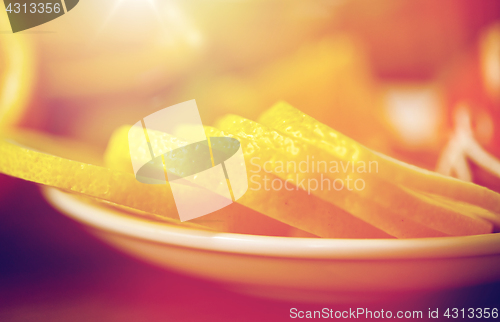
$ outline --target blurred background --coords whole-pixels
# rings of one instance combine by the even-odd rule
[[[373,149],[413,164],[472,181],[500,192],[498,159],[500,155],[500,1],[494,0],[316,0],[312,1],[284,0],[209,0],[82,0],[72,11],[52,22],[12,35],[6,13],[0,13],[0,130],[24,129],[35,130],[75,140],[102,154],[113,131],[122,124],[134,124],[137,120],[162,108],[196,98],[203,123],[209,125],[228,112],[253,119],[277,101],[283,100]],[[158,285],[169,287],[174,283],[188,283],[174,290],[188,296],[179,289],[201,287],[199,301],[212,297],[218,302],[231,300],[237,311],[245,310],[248,299],[213,290],[211,285],[178,276],[153,273],[153,268],[116,254],[78,229],[76,225],[48,208],[32,185],[1,175],[0,180],[0,286],[0,303],[9,303],[6,311],[12,319],[25,304],[35,312],[51,312],[50,305],[63,315],[73,306],[115,316],[120,311],[98,306],[110,296],[118,297],[116,306],[154,301],[153,308],[147,306],[137,311],[163,312],[161,304],[147,294],[144,301],[118,294],[148,287],[161,298],[156,279],[141,280],[145,272],[159,278]],[[126,289],[101,286],[115,268],[124,272],[113,282],[120,286],[127,279]],[[492,293],[493,286],[463,291],[461,299]],[[459,137],[465,132],[485,154],[477,153]],[[266,302],[251,302],[266,312]],[[69,296],[68,306],[61,306],[62,299]],[[125,315],[116,320],[127,320]]]
[[[136,120],[157,110],[187,100],[196,99],[204,124],[211,124],[225,113],[234,113],[252,119],[278,101],[283,100],[373,149],[432,170],[436,169],[439,157],[454,131],[453,113],[461,103],[469,110],[475,139],[491,154],[499,157],[500,83],[500,2],[493,0],[472,2],[464,0],[416,1],[379,0],[263,1],[257,0],[233,1],[87,0],[80,3],[77,9],[51,22],[14,35],[28,43],[18,51],[29,51],[24,61],[32,60],[23,94],[31,100],[10,108],[17,111],[14,126],[35,129],[79,140],[103,151],[113,130],[124,124],[134,124]],[[480,173],[472,177],[493,188],[499,186]]]

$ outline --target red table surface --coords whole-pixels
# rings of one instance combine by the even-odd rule
[[[193,278],[157,268],[122,254],[98,240],[84,230],[82,226],[54,210],[45,202],[36,185],[0,175],[2,186],[0,194],[0,321],[278,321],[299,320],[290,318],[290,309],[295,307],[300,310],[320,310],[325,307],[336,310],[363,307],[373,310],[421,310],[425,313],[430,308],[438,308],[500,307],[500,283],[429,293],[421,293],[399,297],[388,302],[337,304],[333,303],[319,304],[272,301],[241,295],[225,290],[218,284]]]

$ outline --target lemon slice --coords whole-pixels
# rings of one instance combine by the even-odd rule
[[[324,182],[325,178],[329,178],[327,189],[314,189],[311,193],[335,205],[394,236],[401,237],[429,237],[433,236],[478,234],[492,232],[492,223],[482,219],[480,215],[460,207],[455,208],[428,197],[379,177],[377,173],[359,173],[349,167],[349,172],[338,171],[334,173],[327,171],[297,171],[294,167],[294,172],[274,171],[277,175],[298,185],[302,182]],[[348,141],[338,137],[324,138],[321,142],[327,148],[307,140],[308,134],[292,128],[287,129],[297,137],[304,139],[302,140],[276,132],[262,125],[237,116],[227,116],[218,123],[218,127],[242,138],[253,140],[255,145],[260,147],[259,161],[261,166],[270,163],[269,169],[278,169],[281,164],[292,162],[296,164],[309,163],[316,157],[316,162],[322,160],[328,162],[342,160],[353,162],[370,161],[363,156],[363,147],[352,140]],[[349,175],[352,181],[363,180],[362,189],[345,188],[333,191],[328,184],[337,180],[349,181]],[[287,120],[280,117],[276,115],[276,119]]]
[[[467,182],[462,181],[410,165],[390,157],[365,148],[355,141],[347,137],[298,110],[285,102],[279,102],[260,116],[259,122],[272,128],[279,132],[303,142],[318,146],[338,158],[346,160],[355,153],[357,158],[378,162],[378,175],[385,180],[404,185],[409,188],[458,200],[487,209],[496,214],[500,214],[500,195],[486,188]],[[338,154],[344,149],[348,149],[348,153],[344,155]]]
[[[285,227],[293,226],[310,234],[322,237],[351,238],[391,238],[392,236],[372,226],[336,207],[298,189],[271,192],[264,189],[252,189],[251,184],[249,190],[236,202],[244,209],[252,209],[260,215],[245,216],[240,213],[234,215],[241,225],[261,226],[261,229],[267,229],[267,234],[281,227],[275,222],[282,222]],[[142,130],[125,126],[115,131],[112,137],[105,155],[105,162],[108,167],[118,170],[133,173],[130,160],[128,139],[134,139],[135,135],[128,135],[129,131],[137,131],[137,138],[143,135]],[[153,136],[157,139],[151,141],[152,149],[160,151],[165,150],[167,146],[171,146],[174,139],[166,134],[159,133]],[[247,164],[247,171],[250,180],[259,180],[248,171],[249,161],[255,154],[251,141],[239,138]],[[205,127],[206,137],[232,137],[230,135],[211,127]],[[148,151],[137,150],[134,157],[140,159],[149,157]],[[281,180],[273,175],[271,180]],[[297,236],[297,231],[289,233]],[[265,215],[262,219],[260,213]],[[300,236],[305,236],[301,232]]]
[[[320,172],[300,172],[300,163],[309,163],[313,155],[319,160],[325,159],[310,146],[301,145],[296,140],[281,135],[275,131],[256,123],[240,117],[231,115],[220,120],[217,126],[233,134],[241,140],[251,140],[254,153],[251,163],[272,172],[275,175],[296,185],[302,189],[308,190],[308,185],[312,182],[321,182],[325,179]],[[337,190],[330,185],[338,178],[333,178],[328,184],[328,188],[320,189],[309,189],[311,196],[307,199],[301,201],[307,204],[313,195],[326,203],[352,215],[357,219],[387,233],[392,236],[400,238],[429,237],[439,237],[449,235],[428,227],[400,214],[380,205],[369,198],[364,198],[346,189]],[[311,220],[309,224],[326,228],[323,222]],[[279,170],[283,163],[291,168],[286,171]],[[356,229],[355,225],[350,229]]]
[[[265,235],[314,237],[314,236],[274,220],[241,205],[234,204],[195,220],[185,223],[180,223],[172,193],[168,184],[158,185],[141,184],[132,173],[107,168],[83,162],[68,159],[35,150],[17,143],[11,138],[0,138],[0,172],[10,176],[80,194],[110,204],[137,210],[135,213],[158,216],[169,222],[190,227],[201,227],[219,231]],[[39,147],[48,147],[51,152],[72,156],[76,159],[82,159],[77,153],[88,153],[88,150],[76,148],[71,149],[62,145],[56,148],[54,140],[38,134],[37,142]],[[19,141],[30,142],[27,138],[18,133],[8,135],[13,138],[17,137]],[[94,158],[84,155],[83,159]],[[78,142],[73,142],[73,146],[78,146]],[[63,140],[68,146],[69,141]],[[130,164],[130,159],[124,164]],[[35,133],[28,135],[33,137]]]
[[[37,183],[55,187],[68,191],[80,193],[107,201],[171,218],[175,218],[176,211],[170,196],[168,187],[164,185],[148,185],[142,184],[136,180],[134,175],[72,160],[32,150],[7,139],[1,139],[0,144],[0,172],[12,176]]]

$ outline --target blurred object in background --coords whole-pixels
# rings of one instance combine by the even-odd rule
[[[462,130],[457,126],[465,122],[456,122],[457,115],[463,114],[459,106],[467,105],[467,127],[470,139],[477,146],[466,155],[466,164],[470,169],[470,179],[474,182],[488,187],[493,190],[500,191],[500,177],[493,175],[497,173],[484,164],[497,163],[500,158],[500,101],[497,96],[500,91],[500,26],[498,22],[484,29],[477,42],[470,50],[459,56],[455,62],[446,68],[443,78],[443,83],[447,91],[447,101],[449,129],[453,129],[450,141],[440,160],[445,163],[446,158],[450,158],[449,154],[455,154],[458,148],[450,148],[456,146],[457,134]],[[488,162],[490,153],[497,162]],[[440,165],[441,171],[447,171],[444,166]],[[486,154],[478,152],[482,148]],[[464,143],[458,144],[463,149]]]
[[[393,136],[403,145],[411,149],[434,148],[437,142],[435,140],[438,136],[440,127],[442,126],[443,108],[440,89],[430,84],[403,84],[399,83],[388,87],[384,94],[384,102],[386,118],[389,122],[388,126],[393,130]]]
[[[37,73],[35,56],[29,35],[19,34],[14,35],[10,31],[10,25],[5,11],[5,15],[0,15],[0,136],[16,127],[25,114],[28,105],[32,99]],[[14,190],[19,180],[14,179],[4,175],[0,175],[0,206],[10,192]],[[4,9],[3,2],[0,6],[0,10]]]
[[[71,13],[49,23],[32,29],[39,66],[38,86],[22,122],[22,126],[80,140],[103,151],[113,130],[124,124],[133,124],[138,119],[159,109],[190,99],[197,100],[203,122],[209,124],[229,112],[253,119],[277,101],[284,100],[325,123],[371,148],[429,169],[434,169],[440,152],[452,131],[451,108],[459,101],[466,101],[472,109],[472,122],[478,142],[494,155],[500,153],[495,145],[498,112],[494,112],[492,102],[497,99],[495,64],[499,31],[486,32],[484,28],[500,18],[500,2],[487,0],[472,2],[466,0],[418,1],[383,0],[291,1],[280,0],[212,1],[187,0],[183,1],[87,0]],[[481,55],[470,48],[477,48],[477,41],[481,41]]]
[[[133,93],[141,95],[153,93],[166,87],[190,69],[194,68],[203,48],[203,36],[180,6],[175,2],[162,2],[125,0],[121,1],[103,1],[82,3],[78,8],[78,12],[69,19],[60,19],[49,27],[57,32],[47,37],[37,37],[40,43],[41,54],[44,58],[44,77],[45,91],[49,97],[77,98],[102,95]]]
[[[489,97],[497,107],[497,110],[500,109],[500,21],[490,27],[481,35],[480,44],[480,55],[481,71],[483,78],[485,87]]]
[[[472,181],[472,176],[469,165],[469,161],[477,165],[477,166],[490,173],[490,175],[500,178],[500,161],[484,150],[474,137],[471,123],[470,112],[466,105],[463,104],[456,107],[454,111],[454,132],[450,140],[443,150],[438,163],[437,171],[445,175],[454,176],[463,181]]]
[[[304,43],[316,39],[334,22],[338,20],[338,9],[344,4],[346,0],[317,0],[313,1],[291,0],[283,0],[263,1],[257,0],[235,1],[209,1],[189,0],[184,2],[189,13],[200,27],[207,39],[207,54],[204,61],[204,69],[218,73],[230,72],[237,73],[243,76],[247,73],[252,73],[255,68],[259,68],[281,58],[292,54],[302,47]]]
[[[474,43],[482,29],[500,17],[500,2],[495,0],[481,0],[477,1],[459,0],[380,0],[376,1],[366,0],[353,0],[346,1],[339,15],[340,21],[336,24],[337,29],[346,30],[361,39],[365,44],[375,73],[378,77],[387,79],[426,80],[434,78],[449,61],[453,57]]]
[[[446,138],[446,132],[442,130],[446,127],[445,118],[445,108],[443,98],[443,90],[438,84],[427,82],[395,82],[382,84],[379,92],[380,110],[378,116],[384,123],[384,127],[390,132],[385,138],[391,148],[385,152],[398,157],[398,158],[428,169],[434,169],[436,158]]]
[[[476,121],[476,134],[483,146],[496,157],[496,170],[500,162],[500,64],[500,20],[494,24],[483,32],[480,41],[480,57],[482,75],[488,98],[490,104],[487,104],[487,111],[478,114]],[[491,176],[491,171],[482,167],[473,167],[476,178],[475,182],[479,183],[499,192],[500,192],[500,175],[496,172],[496,177]]]
[[[272,62],[243,76],[236,74],[228,74],[214,77],[210,74],[186,87],[179,101],[193,97],[197,99],[202,118],[210,123],[223,114],[234,113],[255,120],[259,114],[279,100],[283,100],[307,112],[312,116],[342,132],[348,133],[355,139],[368,143],[376,139],[381,130],[375,115],[376,111],[373,107],[375,100],[375,84],[361,46],[351,36],[338,34],[335,37],[320,39],[310,43],[305,43],[293,54]]]
[[[120,1],[84,1],[70,14],[45,25],[34,28],[31,32],[37,33],[36,41],[41,73],[39,91],[42,96],[30,109],[22,123],[24,127],[37,129],[59,135],[72,137],[96,146],[103,150],[113,130],[123,124],[134,122],[143,115],[164,107],[163,102],[154,104],[159,93],[171,95],[171,89],[197,67],[204,51],[206,39],[178,1],[147,1],[124,0]]]
[[[25,34],[16,35],[9,33],[10,25],[6,14],[0,16],[0,133],[7,127],[15,126],[23,116],[24,111],[31,97],[34,84],[37,75],[36,72],[35,58],[30,38]]]
[[[496,37],[498,25],[494,25],[489,28],[486,28],[476,44],[467,51],[458,56],[453,63],[447,66],[442,77],[443,86],[446,90],[446,104],[449,112],[448,119],[448,126],[452,128],[453,108],[462,102],[467,104],[471,110],[475,138],[493,154],[500,156],[499,142],[500,136],[500,102],[496,97],[495,91],[500,91],[500,83],[496,83],[495,79],[496,75],[495,70],[500,71],[500,51],[500,37]]]

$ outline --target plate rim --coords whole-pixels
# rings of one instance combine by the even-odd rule
[[[288,258],[361,260],[400,259],[451,258],[500,255],[500,233],[469,236],[403,239],[342,239],[287,237],[265,236],[207,231],[171,225],[167,223],[151,222],[141,218],[128,215],[122,212],[86,202],[75,195],[52,187],[42,187],[42,193],[48,203],[61,212],[76,221],[102,231],[106,231],[157,243],[200,250],[247,255]]]

